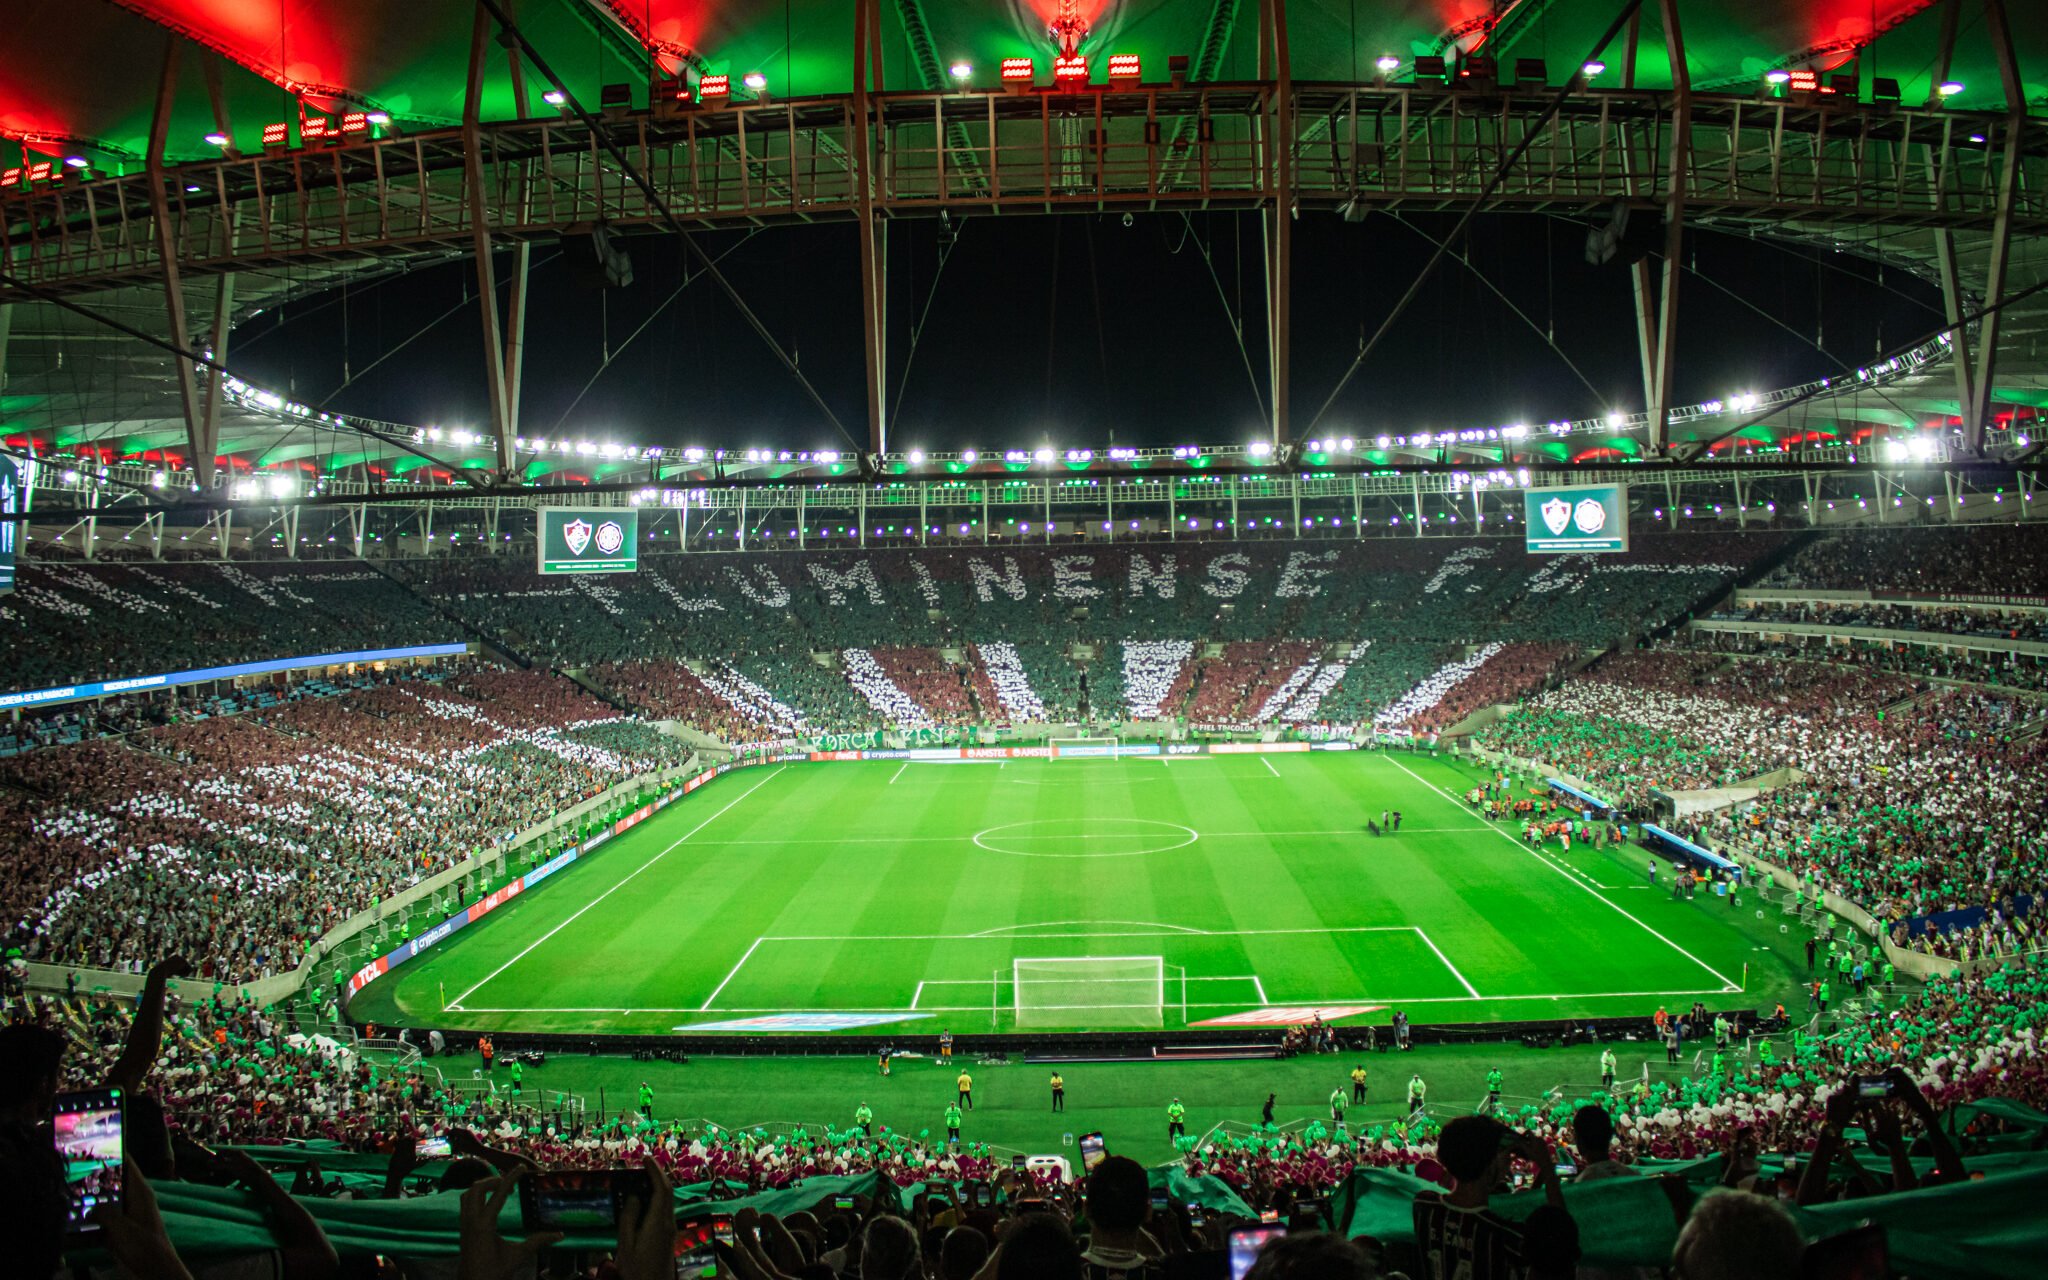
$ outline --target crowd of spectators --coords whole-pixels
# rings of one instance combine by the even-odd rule
[[[0,605],[0,666],[10,691],[143,676],[275,658],[463,640],[461,629],[413,593],[361,561],[304,563],[192,562],[123,565],[27,562],[19,566],[16,589]]]
[[[1898,675],[1911,679],[1990,685],[2036,693],[2048,692],[2048,655],[1986,648],[1954,648],[1932,641],[1917,643],[1882,639],[1787,635],[1774,639],[1758,632],[1693,629],[1685,633],[1685,642],[1691,647],[1728,653],[1840,663]]]
[[[1308,664],[1314,646],[1298,641],[1242,641],[1226,643],[1220,656],[1198,660],[1188,674],[1192,690],[1181,712],[1189,722],[1199,725],[1244,725],[1272,718],[1266,714],[1268,702],[1288,678]]]
[[[169,944],[190,955],[206,975],[233,982],[294,970],[320,934],[362,909],[615,785],[687,757],[685,746],[626,719],[565,679],[537,672],[464,667],[232,715],[190,720],[28,752],[0,762],[0,829],[12,854],[0,867],[0,902],[7,942],[31,960],[133,970]]]
[[[1872,591],[1935,598],[1957,595],[2007,596],[2021,594],[2041,595],[2040,583],[2048,583],[2048,523],[2019,524],[1945,525],[1900,529],[1860,529],[1831,534],[1800,549],[1758,585],[1817,590]]]
[[[1882,601],[1811,599],[1807,600],[1752,600],[1718,610],[1709,616],[1715,619],[1761,624],[1782,623],[1840,628],[1894,630],[2004,640],[2048,640],[2048,609],[2016,608],[1961,604],[1911,605]]]
[[[130,1091],[131,1187],[154,1181],[213,1182],[222,1172],[262,1195],[269,1174],[211,1154],[243,1146],[288,1159],[300,1208],[274,1204],[280,1243],[322,1255],[317,1225],[302,1205],[336,1197],[364,1202],[460,1189],[514,1169],[647,1168],[660,1188],[713,1186],[728,1198],[801,1187],[812,1179],[878,1174],[916,1196],[893,1206],[919,1226],[986,1229],[972,1266],[948,1272],[943,1229],[921,1249],[914,1231],[890,1276],[1082,1276],[1091,1257],[1158,1280],[1176,1274],[1174,1258],[1216,1251],[1224,1232],[1199,1229],[1177,1205],[1146,1211],[1160,1177],[1121,1157],[1072,1186],[1045,1175],[1011,1174],[985,1147],[953,1147],[867,1123],[749,1129],[662,1120],[647,1110],[595,1115],[537,1089],[530,1097],[441,1072],[472,1059],[458,1046],[431,1060],[395,1063],[292,1028],[289,1012],[237,1003],[231,992],[166,1007],[162,980],[186,967],[159,965],[136,1001],[9,996],[0,1050],[19,1071],[0,1099],[51,1071],[46,1087],[86,1088],[112,1080]],[[2041,1041],[2048,1010],[2048,972],[2018,961],[1867,1003],[1807,1028],[1749,1040],[1752,1049],[1673,1078],[1624,1077],[1478,1108],[1437,1105],[1353,1129],[1321,1118],[1183,1136],[1172,1176],[1222,1189],[1251,1211],[1293,1216],[1305,1201],[1333,1200],[1362,1170],[1399,1170],[1419,1177],[1413,1231],[1360,1240],[1346,1270],[1304,1273],[1364,1277],[1396,1264],[1419,1276],[1450,1276],[1454,1269],[1431,1255],[1437,1206],[1445,1200],[1485,1211],[1489,1194],[1533,1184],[1556,1214],[1571,1215],[1561,1183],[1650,1176],[1718,1156],[1717,1193],[1670,1187],[1681,1258],[1719,1251],[1749,1258],[1746,1270],[1679,1272],[1793,1280],[1803,1237],[1779,1203],[1810,1209],[1842,1200],[1894,1207],[1896,1197],[1960,1186],[1999,1130],[1943,1120],[1956,1107],[1992,1098],[2035,1108],[2048,1103],[2048,1064]],[[786,1223],[819,1239],[778,1244],[784,1256],[728,1260],[739,1276],[877,1275],[871,1254],[849,1265],[824,1245],[853,1235],[874,1206],[821,1204]],[[1571,1275],[1579,1255],[1599,1252],[1618,1221],[1582,1217],[1560,1234],[1487,1213],[1482,1228],[1517,1268],[1566,1239],[1546,1274]],[[1053,1235],[1025,1271],[987,1263],[990,1245],[1017,1243],[1010,1201],[1046,1201]],[[382,1173],[329,1174],[320,1167],[320,1151],[386,1156]],[[1757,1240],[1725,1238],[1729,1223],[1784,1234],[1782,1256],[1760,1258]],[[446,1132],[456,1152],[454,1164],[422,1165],[414,1140]],[[1679,1014],[1703,1038],[1708,1014]],[[16,1248],[56,1248],[53,1240],[16,1239]],[[1253,1219],[1211,1209],[1227,1228]]]
[[[2035,728],[2042,708],[2011,695],[1966,687],[1923,688],[1891,675],[1828,663],[1730,658],[1717,651],[1666,649],[1616,654],[1481,732],[1478,744],[1544,763],[1592,783],[1609,801],[1647,812],[1652,792],[1727,787],[1779,769],[1796,771],[1749,800],[1677,819],[1675,829],[1706,844],[1786,868],[1813,890],[1837,892],[1891,923],[1896,943],[1960,959],[2013,954],[2033,946],[2020,904],[2048,889],[2048,747]],[[1991,909],[2000,923],[1956,932],[1912,927],[1916,919],[1973,908]]]

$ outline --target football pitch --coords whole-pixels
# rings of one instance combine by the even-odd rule
[[[872,1034],[1253,1025],[1321,1007],[1335,1021],[1384,1023],[1397,1008],[1422,1023],[1645,1013],[1658,1005],[1724,1004],[1746,979],[1762,926],[1735,928],[1749,908],[1669,900],[1668,871],[1652,889],[1640,851],[1533,850],[1505,827],[1485,822],[1459,797],[1473,780],[1454,762],[1403,753],[1313,753],[1115,759],[791,764],[734,770],[366,988],[351,1010],[362,1021],[513,1031],[638,1033],[873,1027]],[[1398,834],[1367,832],[1387,809],[1402,813]]]

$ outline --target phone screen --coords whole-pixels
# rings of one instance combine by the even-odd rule
[[[415,1145],[417,1159],[426,1160],[448,1158],[453,1155],[451,1141],[445,1137],[432,1137],[418,1140]]]
[[[678,1223],[675,1247],[675,1273],[678,1280],[707,1280],[717,1274],[712,1223],[709,1219],[693,1218]]]
[[[1206,1218],[1202,1207],[1198,1202],[1188,1201],[1186,1207],[1190,1224],[1194,1228],[1199,1229],[1205,1225]]]
[[[1170,1212],[1171,1198],[1165,1191],[1155,1191],[1151,1197],[1151,1211],[1156,1216],[1163,1215]]]
[[[65,1165],[69,1202],[67,1229],[75,1235],[95,1235],[100,1229],[88,1216],[100,1205],[120,1206],[122,1199],[122,1169],[124,1154],[121,1090],[105,1089],[58,1095],[53,1120],[55,1146]]]
[[[1231,1280],[1243,1280],[1267,1242],[1286,1235],[1286,1228],[1277,1224],[1233,1229],[1230,1234],[1228,1248]]]
[[[1578,1171],[1575,1165],[1568,1162],[1559,1162],[1554,1167],[1555,1174],[1561,1180],[1566,1180],[1576,1177]]]
[[[1022,1154],[1017,1154],[1012,1157],[1011,1162],[1011,1166],[1014,1171],[1021,1173],[1026,1171],[1027,1167],[1027,1157]]]
[[[1864,1076],[1857,1079],[1857,1096],[1861,1099],[1881,1099],[1891,1097],[1893,1093],[1893,1082],[1888,1077],[1878,1076]]]
[[[736,1235],[731,1217],[727,1215],[714,1215],[711,1221],[713,1238],[719,1243],[730,1246],[736,1243]]]
[[[1291,1207],[1288,1217],[1290,1227],[1305,1230],[1323,1230],[1329,1227],[1329,1205],[1326,1199],[1317,1198],[1298,1201]]]
[[[1100,1131],[1081,1136],[1079,1144],[1084,1171],[1093,1172],[1107,1156],[1104,1136]]]
[[[1280,1215],[1278,1209],[1264,1209],[1259,1212],[1259,1221],[1263,1224],[1273,1224],[1279,1222]]]
[[[569,1232],[609,1231],[616,1228],[623,1200],[648,1196],[647,1175],[638,1170],[559,1170],[529,1174],[520,1183],[523,1226],[529,1231],[553,1230]]]
[[[855,1199],[851,1196],[836,1196],[833,1202],[834,1209],[838,1211],[849,1211],[855,1209]]]

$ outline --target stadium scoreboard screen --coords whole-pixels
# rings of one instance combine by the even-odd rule
[[[1533,554],[1621,553],[1628,551],[1627,485],[1606,484],[1559,488],[1530,489],[1526,493],[1526,552]]]
[[[539,509],[539,535],[537,540],[538,572],[545,574],[634,572],[637,568],[637,511],[629,509],[577,507],[548,507]]]

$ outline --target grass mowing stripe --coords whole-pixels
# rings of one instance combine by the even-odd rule
[[[466,997],[484,986],[634,878],[664,858],[672,851],[784,771],[789,766],[781,765],[683,836],[679,837],[638,867],[519,952],[484,978],[457,996],[451,1005],[459,1006]]]
[[[1739,990],[1738,985],[1651,926],[1529,848],[1506,831],[1493,826],[1493,833],[1536,860],[1547,868],[1637,925],[1723,983],[1726,991]],[[1384,759],[1441,797],[1456,804],[1455,798],[1390,755],[1383,755]]]

